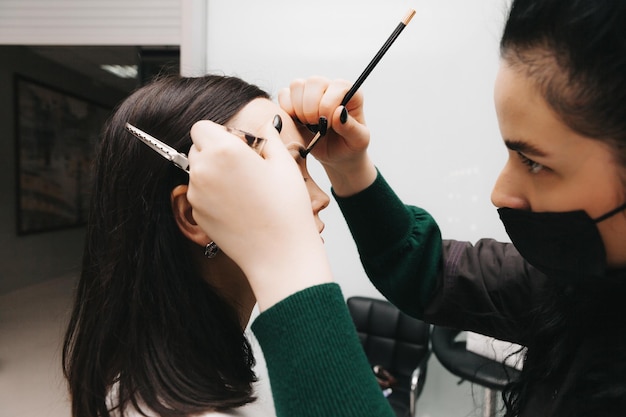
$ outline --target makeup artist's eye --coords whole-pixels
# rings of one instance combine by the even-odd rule
[[[517,152],[517,154],[523,164],[527,165],[528,169],[530,173],[535,174],[539,173],[540,171],[544,169],[544,166],[527,157],[522,153],[521,152]]]

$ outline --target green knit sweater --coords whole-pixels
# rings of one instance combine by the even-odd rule
[[[391,417],[395,415],[381,392],[364,353],[341,291],[337,284],[323,284],[299,292],[278,303],[261,314],[252,324],[252,328],[262,348],[267,364],[277,417],[323,417]]]
[[[347,198],[342,198],[333,194],[346,220],[359,252],[362,264],[370,280],[384,296],[406,313],[421,319],[425,309],[435,290],[442,267],[442,241],[440,229],[430,214],[421,208],[404,204],[379,173],[374,183],[360,193]]]

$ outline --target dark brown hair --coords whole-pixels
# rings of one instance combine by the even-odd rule
[[[514,0],[500,43],[501,56],[511,65],[525,72],[535,81],[547,102],[571,129],[585,136],[608,143],[614,150],[616,161],[626,169],[626,0]]]
[[[615,161],[624,168],[624,183],[626,188],[626,0],[513,0],[501,41],[501,55],[507,64],[522,72],[535,82],[544,98],[565,124],[578,133],[611,146]],[[506,388],[503,397],[507,409],[506,416],[518,416],[541,386],[558,387],[558,393],[544,393],[547,398],[555,394],[564,400],[551,412],[550,416],[610,416],[623,414],[626,405],[626,309],[624,302],[626,291],[626,271],[613,271],[606,277],[583,288],[548,288],[535,314],[535,325],[523,337],[528,348],[521,377]],[[583,340],[593,343],[594,352],[586,357],[585,363],[575,362]],[[570,382],[564,386],[566,375]]]
[[[120,104],[104,128],[95,164],[91,203],[85,243],[82,271],[63,348],[63,364],[72,399],[73,417],[108,417],[112,407],[121,411],[132,405],[139,410],[151,410],[162,416],[182,416],[212,410],[225,410],[253,401],[251,383],[255,381],[251,348],[243,333],[236,310],[215,292],[194,265],[186,238],[180,232],[174,220],[170,202],[170,193],[174,186],[188,182],[188,176],[124,130],[127,121],[184,153],[191,147],[190,130],[195,121],[206,119],[223,124],[253,99],[269,97],[264,91],[235,77],[209,75],[197,78],[167,77],[158,79],[136,91]]]

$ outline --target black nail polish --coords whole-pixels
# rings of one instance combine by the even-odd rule
[[[282,130],[283,125],[281,116],[277,114],[277,115],[274,116],[273,123],[274,128],[280,133]]]
[[[318,130],[321,136],[324,136],[327,132],[328,122],[326,118],[327,117],[321,116],[319,119],[319,121]]]
[[[305,125],[309,131],[313,133],[317,133],[319,130],[319,125],[315,124],[307,124]]]
[[[343,125],[344,124],[347,122],[348,117],[348,113],[346,108],[344,106],[343,108],[340,115],[340,121]]]

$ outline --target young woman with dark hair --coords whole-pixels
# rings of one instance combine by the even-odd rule
[[[504,393],[506,416],[574,416],[597,417],[624,415],[626,408],[626,155],[626,0],[513,0],[501,43],[501,64],[495,87],[495,104],[500,129],[509,157],[493,189],[492,198],[513,244],[484,239],[475,244],[442,239],[437,224],[425,210],[402,203],[368,157],[369,133],[363,118],[363,97],[358,92],[345,107],[339,105],[351,85],[318,77],[294,81],[278,100],[289,115],[303,123],[315,124],[322,115],[328,119],[328,133],[311,153],[322,163],[357,246],[367,275],[381,292],[404,311],[435,324],[471,330],[521,344],[528,348],[520,378],[510,384]],[[370,384],[360,372],[366,365],[352,361],[350,351],[359,341],[341,327],[347,316],[327,266],[326,260],[305,207],[305,195],[294,177],[272,175],[281,170],[287,174],[288,160],[276,145],[266,149],[266,160],[253,160],[249,151],[226,140],[219,129],[207,122],[192,128],[193,145],[190,157],[199,168],[191,173],[189,196],[200,224],[215,231],[215,238],[245,271],[263,312],[253,325],[265,353],[279,415],[318,415],[369,416],[392,415],[371,398]],[[263,218],[247,217],[243,225],[219,208],[230,203],[224,191],[239,184],[262,192],[249,197]],[[234,226],[257,232],[240,248],[232,238]],[[217,170],[204,169],[226,155],[232,176],[220,178]],[[260,241],[269,241],[267,257],[248,258],[249,251]],[[300,371],[294,376],[289,371],[296,363]],[[269,255],[276,252],[290,254],[284,258]],[[280,335],[281,346],[270,343]],[[309,376],[305,382],[298,378],[303,372]],[[307,331],[319,336],[307,339]]]
[[[178,416],[220,415],[255,401],[252,349],[244,333],[256,300],[242,271],[226,254],[216,249],[209,229],[203,230],[195,223],[193,211],[186,197],[189,175],[167,161],[124,129],[127,122],[143,130],[181,152],[188,152],[191,145],[190,130],[195,121],[204,119],[259,135],[265,129],[273,129],[273,117],[281,113],[285,122],[280,134],[289,149],[301,147],[303,140],[290,119],[262,90],[237,78],[209,75],[197,78],[165,77],[140,88],[121,103],[105,126],[96,160],[82,271],[63,350],[64,373],[69,383],[73,417],[137,416],[141,415]],[[306,177],[312,211],[319,233],[323,227],[317,213],[328,204],[328,197],[308,178],[305,161],[299,161],[300,173]],[[236,411],[238,416],[262,416],[263,409],[250,405]]]

